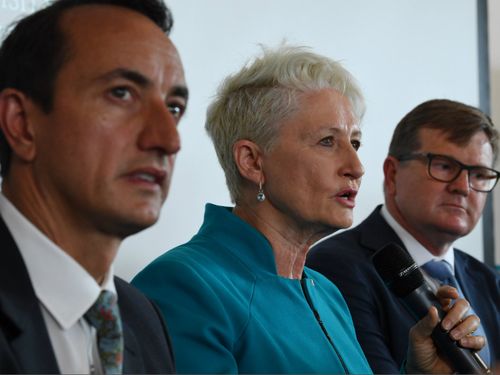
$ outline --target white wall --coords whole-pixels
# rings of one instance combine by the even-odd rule
[[[3,36],[4,32],[7,27],[13,20],[18,18],[25,14],[29,14],[48,2],[50,0],[0,0],[0,35]]]
[[[500,2],[497,0],[488,0],[488,23],[489,45],[490,84],[491,104],[491,111],[492,119],[496,126],[500,128],[500,20]],[[500,226],[497,224],[500,223],[500,188],[496,187],[493,200],[494,200],[494,225],[496,264],[500,269]]]
[[[368,109],[363,124],[363,144],[360,153],[366,172],[355,212],[355,222],[359,223],[378,204],[382,202],[382,164],[394,126],[404,114],[422,101],[433,98],[450,98],[478,106],[478,86],[476,1],[470,0],[314,0],[251,0],[167,0],[176,20],[172,37],[179,49],[184,62],[191,95],[187,114],[181,125],[182,149],[178,157],[171,191],[160,220],[155,226],[125,241],[116,261],[116,272],[128,280],[149,262],[163,252],[190,239],[201,223],[205,203],[230,204],[223,175],[210,142],[203,128],[206,107],[218,84],[226,75],[240,68],[242,64],[259,51],[258,43],[274,46],[285,39],[291,43],[311,46],[316,51],[341,61],[358,79],[365,93]],[[482,260],[482,233],[480,223],[473,233],[460,241],[460,246]],[[22,4],[22,0],[0,0],[2,16],[6,5],[15,3]]]
[[[230,204],[223,175],[210,142],[203,128],[205,109],[219,82],[228,74],[238,69],[249,58],[259,52],[258,44],[275,45],[284,39],[294,43],[312,46],[314,50],[340,60],[358,79],[366,95],[368,109],[363,126],[363,146],[360,152],[366,171],[355,214],[356,223],[367,216],[376,205],[382,202],[382,164],[394,126],[405,113],[421,102],[431,98],[444,97],[478,105],[478,83],[476,2],[471,0],[350,0],[272,0],[209,0],[168,0],[174,14],[175,24],[172,36],[183,58],[191,92],[188,114],[181,125],[183,146],[178,159],[171,192],[158,225],[126,241],[116,263],[118,273],[127,278],[132,276],[148,262],[163,252],[190,239],[201,224],[205,201]],[[481,224],[468,238],[460,240],[463,247],[482,260],[482,243]]]

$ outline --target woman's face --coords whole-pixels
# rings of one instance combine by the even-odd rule
[[[269,203],[285,217],[285,221],[303,230],[312,229],[319,232],[329,232],[333,229],[349,227],[352,223],[353,211],[356,197],[364,170],[356,152],[360,145],[361,132],[351,112],[351,106],[348,100],[334,89],[323,89],[302,95],[298,102],[299,107],[296,114],[282,123],[278,136],[278,140],[272,150],[263,156],[264,190]]]

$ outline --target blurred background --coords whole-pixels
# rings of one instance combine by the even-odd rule
[[[231,206],[223,174],[210,141],[204,130],[205,111],[220,81],[262,50],[260,46],[275,46],[285,41],[291,44],[309,46],[315,51],[340,61],[357,79],[366,96],[367,111],[362,124],[363,137],[360,155],[366,171],[357,201],[354,225],[360,222],[382,201],[382,166],[393,129],[402,116],[421,102],[434,98],[447,98],[464,102],[491,112],[495,124],[500,125],[500,2],[496,0],[328,0],[254,0],[250,2],[241,0],[167,0],[174,16],[174,27],[171,37],[179,50],[184,64],[190,92],[188,111],[180,126],[182,149],[178,156],[170,194],[157,224],[125,241],[115,263],[115,272],[128,281],[148,263],[163,252],[187,241],[196,233],[202,221],[205,202]],[[500,229],[495,223],[495,215],[500,215],[500,193],[497,187],[483,219],[471,234],[457,242],[456,246],[491,264],[500,264],[500,239]],[[13,20],[42,6],[47,0],[0,0],[0,30],[3,34]]]

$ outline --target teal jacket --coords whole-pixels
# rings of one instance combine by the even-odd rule
[[[305,267],[303,281],[283,278],[277,275],[273,252],[267,239],[251,226],[231,213],[231,209],[208,204],[202,228],[189,242],[163,254],[137,275],[133,283],[158,304],[165,317],[172,339],[177,371],[183,373],[343,373],[368,374],[371,370],[356,338],[352,320],[346,304],[338,289],[326,277]]]

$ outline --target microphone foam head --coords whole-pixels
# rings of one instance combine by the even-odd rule
[[[393,243],[390,243],[375,253],[372,258],[373,263],[378,273],[387,286],[399,297],[404,297],[423,284],[424,280],[422,273],[410,255],[398,245]]]

